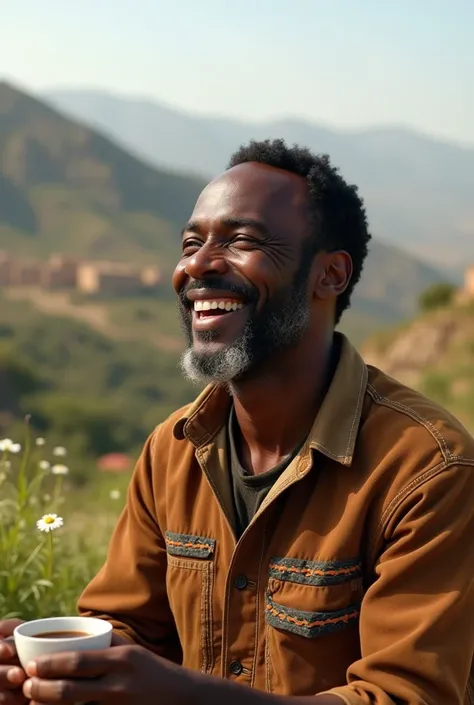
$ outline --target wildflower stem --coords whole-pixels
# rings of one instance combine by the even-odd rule
[[[48,547],[47,566],[47,570],[46,577],[48,580],[52,580],[53,570],[53,533],[54,532],[50,531],[48,537],[48,542],[49,546]]]
[[[31,443],[29,420],[27,417],[25,425],[26,425],[25,443],[24,450],[18,478],[18,499],[20,510],[25,506],[28,496],[28,484],[26,475],[30,453]]]
[[[63,478],[63,476],[59,475],[58,474],[55,484],[53,505],[56,511],[59,507],[61,497]]]

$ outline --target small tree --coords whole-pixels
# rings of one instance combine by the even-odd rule
[[[450,305],[452,303],[456,289],[455,285],[446,282],[442,283],[433,284],[420,295],[419,302],[419,307],[421,311],[427,311],[432,310]]]

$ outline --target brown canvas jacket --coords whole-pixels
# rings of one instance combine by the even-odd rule
[[[277,694],[308,695],[331,691],[349,705],[466,705],[474,702],[468,681],[474,653],[474,440],[451,414],[365,363],[345,338],[340,361],[330,388],[303,449],[279,479],[237,544],[232,529],[232,506],[226,461],[226,422],[231,398],[224,390],[214,387],[206,389],[193,404],[175,413],[155,430],[146,444],[130,485],[127,504],[113,535],[106,564],[80,597],[79,612],[109,619],[120,632],[158,654],[189,667]]]

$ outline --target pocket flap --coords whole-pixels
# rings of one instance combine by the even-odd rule
[[[166,549],[170,555],[194,558],[208,559],[214,556],[216,540],[205,537],[179,533],[167,532],[165,534]]]
[[[268,592],[266,598],[266,621],[270,626],[287,631],[306,638],[312,638],[342,630],[349,625],[358,621],[360,613],[360,606],[355,604],[339,610],[324,612],[310,612],[287,607],[274,602],[271,596]]]

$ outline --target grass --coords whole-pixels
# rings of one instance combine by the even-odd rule
[[[0,574],[0,619],[14,616],[27,620],[48,616],[58,616],[76,613],[77,600],[84,587],[98,570],[105,559],[109,537],[123,504],[128,477],[101,477],[94,480],[87,489],[73,489],[65,459],[56,457],[47,443],[38,445],[27,424],[19,451],[16,443],[0,442],[0,551],[2,558]],[[38,526],[54,527],[58,517],[63,518],[63,525],[51,531],[41,531]],[[67,463],[74,465],[74,460],[68,457]]]

